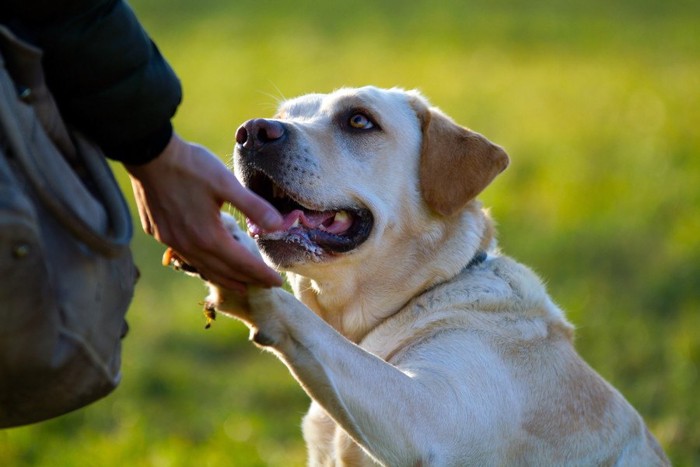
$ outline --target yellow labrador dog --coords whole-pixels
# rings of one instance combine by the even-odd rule
[[[238,129],[234,159],[236,175],[248,187],[273,203],[286,218],[282,231],[267,232],[249,223],[248,228],[267,260],[286,273],[295,296],[280,289],[251,289],[246,297],[210,286],[209,307],[238,317],[250,327],[253,340],[279,357],[314,401],[302,424],[311,466],[463,466],[668,465],[667,458],[633,407],[579,357],[572,344],[572,329],[533,271],[498,252],[492,223],[475,198],[508,164],[506,152],[483,136],[459,126],[415,92],[367,87],[305,96],[283,102],[275,118],[250,120]],[[256,252],[258,247],[228,219],[231,231]]]

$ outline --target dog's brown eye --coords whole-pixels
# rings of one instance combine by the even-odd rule
[[[361,113],[356,113],[351,116],[349,120],[349,124],[352,128],[359,129],[370,129],[374,127],[373,122],[365,115]]]

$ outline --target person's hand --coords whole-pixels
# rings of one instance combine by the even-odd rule
[[[223,203],[229,202],[254,222],[269,230],[279,228],[282,222],[280,214],[267,202],[242,186],[235,177],[218,158],[202,146],[186,142],[174,134],[165,150],[155,159],[147,164],[125,166],[130,176],[143,229],[157,240],[169,246],[200,273],[207,280],[225,288],[245,292],[245,285],[279,286],[283,283],[281,277],[232,238],[221,221],[220,210]]]

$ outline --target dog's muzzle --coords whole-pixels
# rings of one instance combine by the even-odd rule
[[[340,253],[346,253],[355,249],[369,237],[373,224],[373,217],[370,211],[363,206],[351,205],[323,205],[309,200],[320,198],[308,196],[303,190],[308,187],[310,178],[320,180],[318,164],[305,157],[300,159],[295,151],[295,139],[289,127],[282,121],[264,119],[253,119],[244,123],[236,132],[235,162],[238,174],[243,184],[252,191],[269,202],[282,214],[284,221],[281,230],[268,233],[248,220],[248,232],[256,238],[259,246],[280,266],[289,266],[297,262],[325,260]]]

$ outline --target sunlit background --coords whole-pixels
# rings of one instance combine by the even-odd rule
[[[507,148],[513,163],[481,197],[498,222],[502,250],[536,269],[546,281],[551,294],[578,328],[576,346],[590,364],[617,387],[639,411],[674,462],[678,466],[700,465],[700,397],[698,392],[700,355],[700,32],[700,2],[687,0],[529,0],[322,2],[303,1],[133,0],[131,4],[182,80],[185,98],[174,123],[182,135],[205,145],[229,162],[236,127],[247,118],[271,116],[280,98],[368,84],[417,88],[457,120]],[[143,275],[129,316],[131,331],[125,342],[122,385],[114,394],[86,409],[33,427],[0,431],[0,466],[303,466],[306,458],[299,423],[309,401],[279,361],[249,345],[244,326],[222,318],[205,332],[200,302],[205,294],[199,282],[160,267],[161,245],[137,231],[133,248]],[[116,171],[132,199],[122,169]]]

